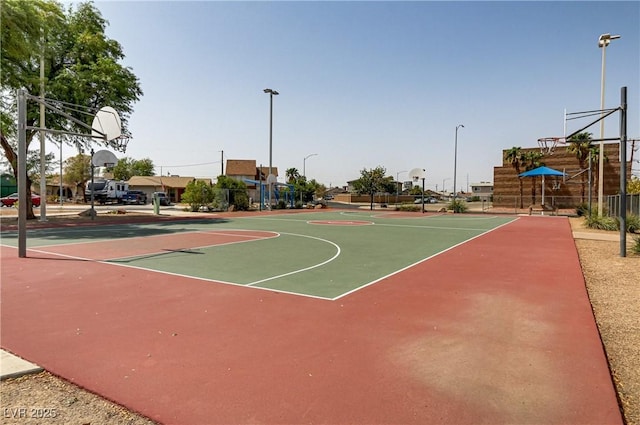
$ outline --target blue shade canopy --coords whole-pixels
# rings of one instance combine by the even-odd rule
[[[564,176],[566,173],[544,166],[542,166],[519,174],[519,177],[525,177],[546,176]]]

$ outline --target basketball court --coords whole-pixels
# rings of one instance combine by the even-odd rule
[[[27,257],[19,258],[17,233],[2,233],[2,348],[41,366],[51,372],[162,423],[190,424],[247,423],[330,423],[335,424],[452,423],[623,423],[587,294],[567,218],[429,214],[334,210],[326,212],[223,214],[211,219],[34,229],[27,233]]]

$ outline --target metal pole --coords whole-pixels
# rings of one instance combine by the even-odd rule
[[[621,88],[621,97],[620,132],[620,215],[620,257],[626,257],[626,230],[627,206],[626,199],[627,195],[626,191],[627,179],[626,167],[627,157],[626,149],[627,141],[627,86]]]
[[[399,184],[398,186],[399,180],[399,174],[407,172],[408,171],[399,171],[398,173],[397,171],[396,184],[396,204],[398,203],[399,189]]]
[[[59,187],[59,195],[60,199],[59,200],[61,208],[63,205],[63,197],[64,199],[63,192],[63,166],[62,151],[63,145],[61,141],[60,143],[60,173],[59,180],[60,178]]]
[[[603,117],[605,90],[605,69],[606,47],[607,43],[604,43],[602,49],[601,76],[601,100],[600,107],[601,111],[600,132],[599,153],[598,176],[598,215],[603,216],[603,202],[604,180],[603,176],[604,170],[604,143],[602,139],[604,138],[604,121]]]
[[[422,181],[422,211],[423,215],[425,211],[425,201],[424,197],[425,187],[425,179],[423,176]]]
[[[41,129],[39,133],[40,141],[40,212],[40,217],[39,221],[43,222],[47,221],[46,216],[46,168],[45,145],[45,104],[44,106],[45,85],[44,76],[45,78],[44,65],[44,32],[41,27],[41,43],[40,66],[40,95],[41,101],[39,106],[40,108],[39,124]]]
[[[598,44],[602,49],[601,78],[601,103],[600,107],[601,111],[600,128],[599,158],[598,171],[598,213],[601,217],[604,213],[603,205],[604,197],[604,122],[605,84],[606,56],[606,48],[612,40],[620,38],[620,35],[612,35],[608,33],[600,35],[598,42]]]
[[[95,217],[94,200],[95,187],[94,186],[94,166],[93,159],[94,151],[95,150],[91,149],[91,167],[90,165],[91,173],[91,198],[90,196],[91,202],[91,220],[94,220]],[[156,198],[156,205],[158,204],[158,200]]]
[[[225,151],[221,150],[221,175],[224,175],[224,152]]]
[[[460,124],[456,126],[455,131],[455,135],[454,156],[454,170],[453,185],[454,201],[457,197],[457,191],[456,186],[457,180],[457,146],[458,130],[460,127],[464,128],[464,125]]]
[[[307,156],[303,158],[303,178],[304,176],[306,181],[306,159],[307,159],[313,156],[317,156],[319,154],[315,153],[311,153],[313,154],[307,155]]]
[[[26,227],[27,205],[26,187],[27,183],[26,162],[27,147],[26,146],[26,90],[20,89],[18,92],[17,106],[18,106],[18,160],[17,168],[18,198],[19,203],[18,210],[18,255],[21,259],[26,257]]]

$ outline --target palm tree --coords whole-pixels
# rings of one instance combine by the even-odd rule
[[[525,171],[532,170],[541,166],[545,165],[541,160],[544,156],[543,152],[537,151],[530,151],[525,153],[524,158],[525,156]],[[532,186],[531,191],[532,195],[532,199],[531,203],[535,205],[536,189],[536,181],[537,179],[534,175],[532,178]]]
[[[567,151],[574,154],[578,160],[581,173],[581,203],[585,202],[586,176],[584,171],[587,169],[590,155],[593,157],[594,146],[592,143],[592,134],[588,132],[582,132],[575,135],[568,140],[569,144]]]
[[[505,153],[505,161],[509,162],[516,172],[516,176],[519,176],[521,168],[525,162],[525,155],[521,148],[522,147],[516,147],[514,146]],[[523,185],[522,180],[518,177],[519,184],[520,208],[523,208]]]
[[[295,168],[290,168],[286,170],[286,176],[287,180],[289,183],[293,183],[297,181],[300,177],[299,171]]]

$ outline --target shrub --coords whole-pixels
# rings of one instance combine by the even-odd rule
[[[238,211],[247,211],[249,208],[249,198],[246,192],[242,191],[239,191],[235,192],[233,201],[234,209]]]
[[[577,216],[581,217],[582,216],[587,216],[589,212],[589,207],[587,203],[580,203],[576,208],[576,212]]]
[[[414,212],[421,211],[422,206],[410,203],[403,203],[395,208],[396,211],[403,211]]]
[[[597,214],[593,214],[586,217],[586,226],[590,228],[610,231],[614,230],[618,230],[619,226],[618,220],[615,218],[607,216],[601,216]]]
[[[447,208],[455,213],[462,213],[467,212],[468,208],[465,201],[459,199],[455,199],[448,204]]]
[[[629,233],[637,233],[640,229],[640,216],[633,214],[629,214],[626,218],[626,231]],[[619,228],[619,223],[618,225],[618,230]]]
[[[632,244],[631,251],[635,254],[640,255],[640,236],[636,236],[635,238],[634,236],[634,243]]]

